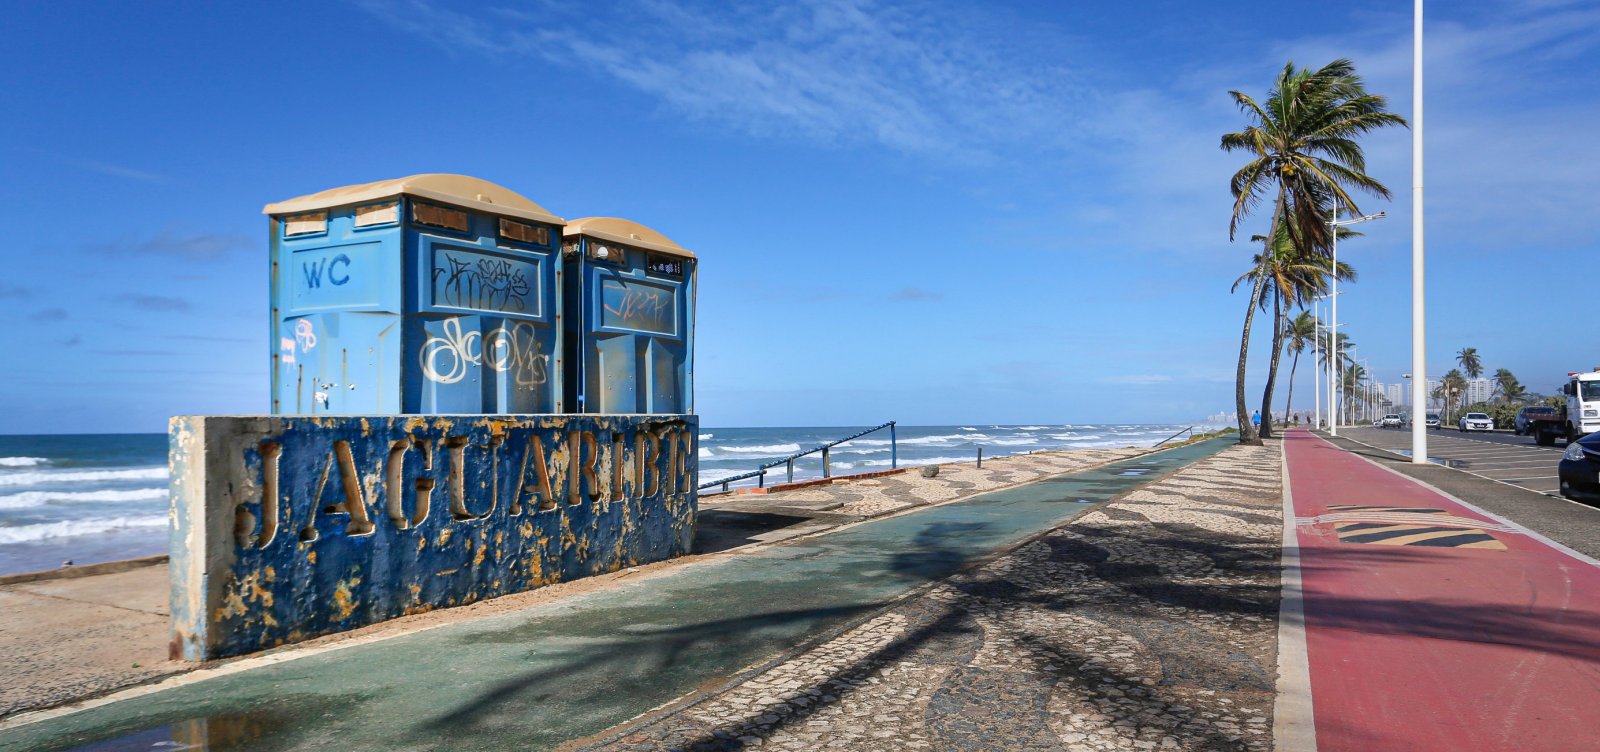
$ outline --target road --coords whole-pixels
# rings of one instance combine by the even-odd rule
[[[1430,460],[1471,474],[1553,496],[1559,496],[1557,469],[1564,447],[1538,447],[1533,438],[1499,433],[1462,433],[1452,430],[1437,430],[1428,432],[1428,452]],[[1340,435],[1379,449],[1410,456],[1411,431],[1363,427],[1340,428]]]

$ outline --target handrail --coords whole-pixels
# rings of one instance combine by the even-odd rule
[[[720,485],[723,491],[729,490],[729,485],[733,482],[754,477],[758,479],[758,487],[764,487],[765,476],[770,468],[785,464],[787,471],[787,482],[793,482],[794,460],[819,452],[823,454],[823,468],[824,478],[832,477],[829,461],[829,451],[832,447],[886,428],[889,428],[891,445],[891,469],[898,469],[898,457],[896,433],[895,429],[896,421],[889,421],[882,424],[834,441],[761,465],[754,471],[698,485],[698,490]]]
[[[1194,426],[1191,426],[1181,430],[1169,437],[1154,445],[1152,448],[1158,447],[1186,433],[1192,434]]]

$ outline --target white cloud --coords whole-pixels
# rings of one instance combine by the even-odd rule
[[[499,14],[501,22],[492,24],[418,0],[399,8],[368,1],[360,5],[390,24],[449,49],[578,66],[658,98],[677,115],[763,137],[790,137],[826,143],[872,143],[910,154],[937,154],[969,162],[1024,145],[1061,144],[1061,127],[1081,119],[1077,101],[1095,96],[1072,70],[1047,61],[1043,41],[1024,34],[974,33],[993,22],[973,12],[934,6],[911,8],[852,0],[816,0],[773,7],[762,4],[736,5],[711,11],[661,0],[637,2],[572,18]],[[1055,56],[1067,40],[1054,37],[1047,42]]]
[[[1283,60],[1315,66],[1337,57],[1352,57],[1374,92],[1389,95],[1392,109],[1406,114],[1410,104],[1411,32],[1409,12],[1355,10],[1343,27],[1243,49],[1219,49],[1128,86],[1120,72],[1097,70],[1097,43],[990,6],[902,5],[855,0],[814,0],[782,5],[703,6],[671,0],[642,0],[597,8],[547,2],[537,11],[456,12],[424,0],[397,5],[364,0],[361,5],[384,21],[450,51],[572,67],[652,96],[673,118],[760,138],[879,147],[946,165],[1006,166],[977,174],[970,190],[1003,206],[1026,192],[1031,206],[993,222],[1000,243],[1044,249],[1215,254],[1231,260],[1243,247],[1227,241],[1228,178],[1241,160],[1218,149],[1219,136],[1246,123],[1225,95],[1232,88],[1262,96]],[[1600,10],[1591,3],[1527,0],[1521,3],[1433,11],[1428,26],[1429,221],[1458,230],[1468,244],[1549,243],[1594,229],[1590,166],[1600,162],[1600,141],[1586,135],[1600,114],[1600,99],[1591,87],[1572,87],[1577,73],[1600,58]],[[1397,227],[1407,223],[1410,139],[1398,128],[1366,138],[1370,172],[1394,190],[1395,202],[1363,201],[1363,210],[1387,209]],[[1024,174],[1043,191],[1013,185]],[[1514,206],[1518,221],[1499,219]]]

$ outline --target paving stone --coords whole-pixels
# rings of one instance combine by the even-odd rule
[[[1266,750],[1271,746],[1270,714],[1276,665],[1277,560],[1281,521],[1281,455],[1276,447],[1234,447],[1152,482],[1003,557],[935,585],[885,613],[694,707],[715,731],[679,735],[671,716],[630,733],[629,746],[641,734],[665,746],[728,742],[737,746],[881,752],[889,746],[912,749]],[[1003,468],[951,466],[934,479],[891,477],[856,489],[862,510],[907,502],[908,484],[956,479],[981,486],[1039,471],[1043,465],[1015,462]]]

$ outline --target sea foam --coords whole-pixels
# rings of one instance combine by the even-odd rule
[[[799,443],[784,443],[782,444],[760,445],[731,445],[718,447],[719,451],[725,453],[768,455],[783,455],[795,453],[801,451]]]
[[[28,485],[70,482],[87,482],[133,480],[165,480],[168,476],[168,469],[164,466],[111,470],[54,470],[0,474],[0,486],[13,485]]]
[[[49,503],[107,503],[161,500],[168,498],[169,492],[167,488],[145,488],[130,490],[66,491],[31,491],[8,494],[0,494],[0,509],[18,509],[42,506]]]
[[[122,517],[64,521],[7,527],[0,527],[0,544],[21,543],[47,539],[101,533],[120,529],[161,527],[168,525],[166,515],[152,516]]]
[[[21,456],[13,456],[11,457],[0,457],[0,467],[34,467],[49,464],[49,458]]]

